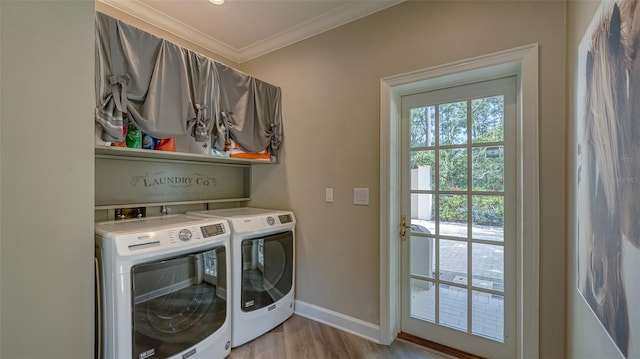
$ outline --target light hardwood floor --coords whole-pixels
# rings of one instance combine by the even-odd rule
[[[407,342],[397,340],[390,346],[376,344],[356,336],[300,316],[294,315],[281,325],[255,340],[233,349],[228,359],[329,359],[331,358],[370,359],[396,358],[401,359],[434,359],[451,358]]]

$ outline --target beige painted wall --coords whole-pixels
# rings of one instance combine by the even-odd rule
[[[1,61],[0,120],[1,131],[0,150],[1,193],[0,260],[1,301],[0,308],[0,358],[84,359],[93,357],[93,294],[94,290],[93,269],[93,187],[93,101],[94,5],[92,0],[22,1],[2,0],[0,4]]]
[[[568,169],[567,182],[568,209],[567,272],[567,352],[569,358],[616,358],[620,357],[615,347],[596,318],[577,291],[576,272],[576,261],[575,196],[573,184],[575,180],[575,163],[572,159],[576,156],[575,147],[576,139],[574,138],[576,121],[576,110],[577,102],[576,98],[578,75],[578,60],[577,56],[578,46],[601,1],[569,1],[567,7],[567,104],[568,124],[567,139]]]
[[[565,4],[559,1],[469,2],[411,1],[239,66],[228,64],[283,87],[286,144],[281,164],[253,167],[253,205],[294,209],[298,219],[298,266],[297,295],[300,300],[373,323],[379,322],[379,80],[383,77],[443,64],[535,42],[540,43],[541,275],[541,358],[564,357],[565,239]],[[2,129],[1,134],[2,254],[2,357],[88,358],[92,349],[92,313],[93,189],[92,122],[82,122],[91,117],[92,91],[83,90],[93,82],[93,5],[72,1],[36,2],[16,2],[2,1]],[[369,187],[372,203],[365,207],[351,205],[353,187]],[[43,173],[56,173],[56,191],[49,191],[34,181]],[[46,281],[42,281],[42,272],[24,266],[24,258],[49,262]],[[324,203],[324,187],[335,188],[335,203]],[[47,98],[40,106],[25,106],[26,99]],[[63,140],[69,128],[85,137]],[[26,219],[45,211],[36,226]],[[44,292],[49,306],[36,306]],[[29,223],[30,234],[26,237],[19,235]],[[52,208],[32,207],[32,203],[44,203]],[[47,122],[24,121],[46,116]],[[66,204],[65,211],[55,210],[58,204]],[[182,46],[199,51],[177,40]],[[42,64],[56,63],[54,68]]]
[[[565,3],[561,1],[471,2],[410,1],[241,65],[240,69],[282,87],[285,142],[281,165],[275,166],[255,166],[253,173],[253,205],[290,208],[297,214],[297,299],[372,323],[379,324],[379,108],[379,78],[435,66],[537,42],[540,46],[540,158],[541,212],[540,329],[542,359],[564,357],[565,242]],[[352,205],[353,187],[368,187],[371,192],[371,204],[366,207]],[[324,187],[334,187],[334,203],[324,203]]]

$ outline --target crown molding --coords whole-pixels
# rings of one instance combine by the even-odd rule
[[[233,61],[238,62],[237,50],[223,42],[216,39],[197,29],[174,18],[139,0],[130,0],[126,1],[118,0],[96,0],[99,2],[121,11],[127,14],[195,44],[225,57]]]
[[[268,37],[263,40],[237,50],[238,57],[242,58],[242,62],[250,60],[324,32],[362,18],[400,3],[406,0],[395,0],[393,1],[350,1],[332,10],[284,31]]]
[[[158,10],[139,0],[96,0],[102,3],[128,14],[136,18],[229,59],[237,63],[242,63],[337,27],[372,14],[402,2],[406,0],[378,1],[350,1],[330,11],[302,23],[294,27],[268,37],[262,40],[241,48],[236,48]]]

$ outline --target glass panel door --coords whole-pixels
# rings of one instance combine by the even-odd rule
[[[293,232],[290,231],[269,236],[253,239],[242,240],[242,274],[241,305],[242,311],[249,312],[271,305],[281,299],[291,291],[293,283]]]
[[[515,210],[515,107],[515,77],[511,77],[402,97],[402,143],[403,173],[402,191],[403,214],[411,219],[408,240],[402,243],[402,331],[475,354],[495,358],[510,358],[515,356],[516,305]]]
[[[193,346],[214,333],[223,325],[226,319],[227,307],[227,260],[225,247],[222,246],[202,252],[189,254],[156,262],[137,265],[132,268],[133,334],[132,358],[137,359],[148,356],[159,357],[169,357]]]

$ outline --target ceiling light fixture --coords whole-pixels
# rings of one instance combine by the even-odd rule
[[[209,0],[209,2],[215,5],[220,5],[224,4],[224,1],[226,0]]]

